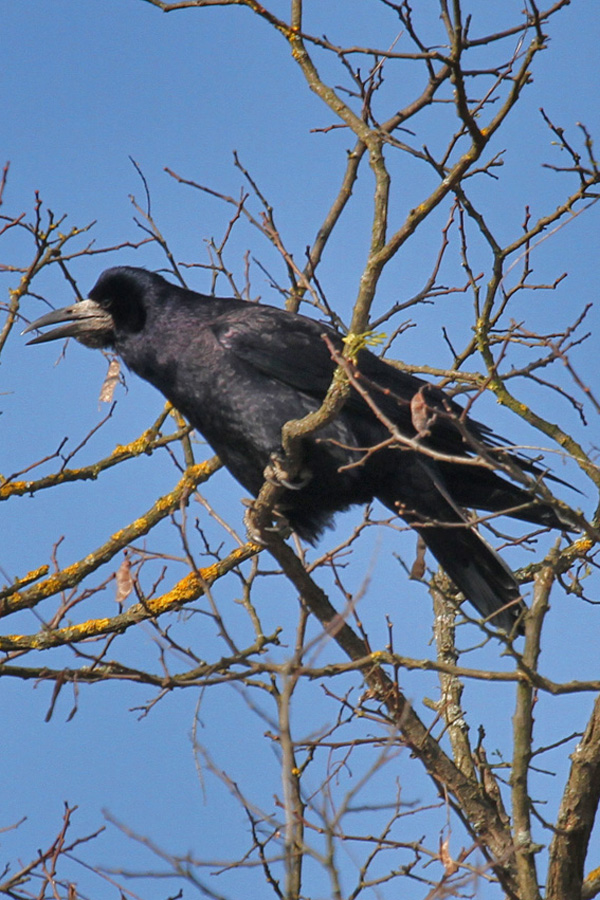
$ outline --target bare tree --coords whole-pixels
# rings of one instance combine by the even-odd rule
[[[2,677],[55,684],[49,716],[61,691],[72,684],[74,711],[82,687],[112,680],[144,685],[151,693],[144,715],[181,688],[201,696],[234,692],[246,709],[249,733],[259,726],[280,786],[262,796],[224,770],[219,747],[193,734],[199,770],[213,774],[246,817],[245,850],[217,859],[166,850],[122,823],[111,823],[154,855],[157,867],[136,873],[127,865],[96,874],[113,887],[132,877],[170,876],[202,897],[230,897],[208,873],[234,870],[265,896],[304,898],[504,896],[516,900],[579,900],[600,894],[597,858],[586,862],[600,794],[600,682],[592,663],[589,679],[555,680],[540,662],[551,590],[590,602],[597,577],[598,511],[588,517],[532,474],[525,485],[578,525],[580,533],[557,540],[486,516],[478,520],[517,565],[522,588],[533,592],[524,645],[458,608],[456,592],[443,573],[428,571],[420,547],[413,565],[399,565],[395,595],[407,592],[409,574],[429,585],[436,652],[408,655],[402,637],[402,613],[387,620],[387,639],[371,638],[363,616],[365,595],[382,622],[388,602],[373,570],[373,534],[400,541],[401,523],[370,508],[315,552],[273,533],[264,546],[247,539],[204,489],[220,467],[169,406],[134,439],[97,453],[110,429],[122,375],[111,358],[101,396],[109,412],[73,446],[61,443],[33,462],[23,448],[23,464],[0,479],[0,498],[8,508],[50,491],[60,505],[66,485],[102,486],[111,469],[136,466],[147,455],[160,455],[171,478],[170,489],[69,565],[62,562],[60,532],[35,569],[7,580],[0,593]],[[302,258],[290,250],[278,225],[277,205],[236,156],[236,175],[245,181],[242,193],[228,195],[170,168],[174,189],[213,195],[230,213],[223,236],[208,240],[208,260],[182,260],[151,213],[150,190],[140,169],[145,200],[133,202],[141,239],[99,248],[91,241],[91,227],[64,230],[64,222],[38,201],[32,213],[3,213],[1,235],[20,247],[20,261],[2,267],[9,287],[0,334],[0,352],[36,314],[50,274],[58,270],[80,298],[78,265],[92,254],[118,262],[121,250],[149,245],[160,250],[170,277],[184,284],[191,267],[208,269],[214,290],[253,301],[253,263],[233,250],[233,238],[245,221],[278,267],[266,274],[289,310],[312,310],[357,339],[377,343],[391,364],[424,374],[456,393],[471,414],[490,395],[539,436],[529,454],[550,450],[589,497],[597,496],[600,472],[582,428],[560,426],[576,413],[582,425],[600,411],[594,388],[580,376],[576,354],[587,337],[588,306],[563,309],[561,330],[529,323],[527,303],[533,292],[560,292],[563,269],[535,276],[536,254],[547,237],[559,253],[562,228],[595,203],[600,174],[586,125],[568,130],[541,111],[554,147],[544,165],[560,186],[561,199],[541,212],[535,197],[524,197],[520,227],[507,237],[484,186],[504,178],[504,149],[497,139],[524,95],[568,0],[540,8],[533,2],[492,34],[478,30],[476,3],[440,0],[431,10],[380,0],[389,13],[389,41],[380,47],[347,46],[305,28],[303,0],[265,6],[252,0],[145,0],[166,13],[202,17],[207,6],[231,6],[263,20],[267,37],[289,44],[290,60],[322,103],[323,120],[314,127],[351,141],[325,216]],[[371,175],[371,217],[363,223],[367,251],[350,316],[334,303],[320,276],[364,169]],[[73,810],[68,807],[57,838],[31,862],[5,869],[0,892],[14,898],[79,896],[60,863],[93,850],[95,833],[71,839]],[[471,329],[444,330],[448,364],[415,367],[395,360],[398,339],[422,310],[437,308],[442,323],[454,298],[472,306]],[[430,274],[413,296],[398,296],[384,307],[375,301],[385,276],[398,271],[423,235],[430,250]],[[535,735],[534,716],[559,717],[558,698],[576,698],[585,692],[596,698],[588,719],[543,747]],[[318,415],[286,425],[284,440],[292,467],[298,438],[338,412],[352,381],[351,367],[340,357],[337,377]],[[514,706],[511,756],[495,757],[486,740],[500,691],[509,692]],[[554,766],[558,755],[565,775],[557,816],[547,816],[539,783],[532,792],[532,772]],[[278,489],[267,481],[250,514],[260,529],[270,522]],[[424,169],[430,189],[414,203],[407,182]],[[471,715],[469,699],[479,682],[489,691],[488,706]],[[276,593],[287,606],[280,626],[265,600]],[[208,621],[211,636],[189,638],[190,622]],[[135,649],[150,628],[156,657]],[[398,106],[399,84],[410,83],[413,93]],[[119,612],[107,616],[105,597],[115,595]],[[416,782],[418,801],[405,789]],[[525,478],[503,462],[508,475]]]

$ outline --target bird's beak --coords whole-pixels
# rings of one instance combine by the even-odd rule
[[[109,344],[114,333],[114,322],[109,312],[93,300],[87,299],[73,305],[49,312],[31,323],[21,334],[26,334],[34,330],[48,326],[63,323],[60,327],[53,329],[30,340],[27,344],[38,344],[62,338],[75,337],[82,343],[89,347],[103,347]]]

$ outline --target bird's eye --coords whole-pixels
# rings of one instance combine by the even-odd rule
[[[111,300],[108,305],[117,329],[131,333],[137,333],[143,329],[146,321],[146,311],[143,305],[138,298],[130,295],[126,297],[122,296]]]
[[[110,313],[117,331],[132,333],[136,333],[142,330],[146,321],[146,310],[144,304],[143,292],[135,282],[121,274],[111,274],[110,283],[103,283],[102,278],[90,293],[90,297]]]

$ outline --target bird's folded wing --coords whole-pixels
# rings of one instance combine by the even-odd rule
[[[302,316],[292,317],[273,307],[252,306],[252,315],[242,315],[239,308],[213,322],[211,327],[220,344],[256,371],[319,400],[323,399],[331,382],[336,366],[325,338],[340,352],[343,347],[342,338],[328,326]],[[451,455],[471,455],[474,449],[464,440],[465,428],[476,438],[491,447],[502,444],[489,428],[468,417],[459,428],[457,421],[464,412],[461,407],[435,386],[382,360],[366,349],[359,352],[357,357],[362,386],[369,392],[375,405],[405,437],[416,438],[420,425],[415,421],[414,400],[419,393],[426,408],[424,416],[430,424],[422,438],[424,445]],[[366,413],[367,407],[363,398],[353,390],[345,407],[355,412]]]
[[[286,316],[281,320],[275,315],[279,310],[257,307],[254,311],[253,318],[216,322],[211,327],[221,345],[260,373],[302,391],[318,397],[324,397],[333,376],[335,365],[326,344],[321,335],[325,333],[341,350],[341,339],[330,329],[312,320],[298,317],[295,321]]]

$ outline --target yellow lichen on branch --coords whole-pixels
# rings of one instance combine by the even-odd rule
[[[159,498],[145,514],[113,535],[105,543],[82,559],[61,570],[35,586],[23,591],[16,589],[0,599],[0,616],[8,615],[19,610],[33,607],[43,600],[62,590],[79,584],[83,578],[111,559],[132,541],[149,532],[154,525],[179,507],[200,482],[206,481],[221,465],[217,457],[213,457],[205,462],[189,467],[173,491]]]
[[[65,468],[36,480],[8,480],[0,484],[0,501],[13,496],[21,496],[31,494],[67,482],[95,480],[101,472],[129,459],[145,454],[150,454],[157,448],[181,439],[189,432],[190,427],[186,425],[180,427],[175,433],[163,436],[158,435],[155,424],[132,442],[124,445],[117,445],[107,457],[91,465],[79,468]]]
[[[121,632],[142,621],[156,617],[195,600],[203,594],[206,588],[238,565],[261,551],[261,545],[249,542],[235,550],[222,560],[209,566],[190,573],[179,581],[173,588],[163,595],[135,604],[128,610],[113,617],[92,619],[75,625],[57,629],[42,631],[32,635],[8,635],[0,638],[0,650],[7,652],[29,650],[42,650]]]

